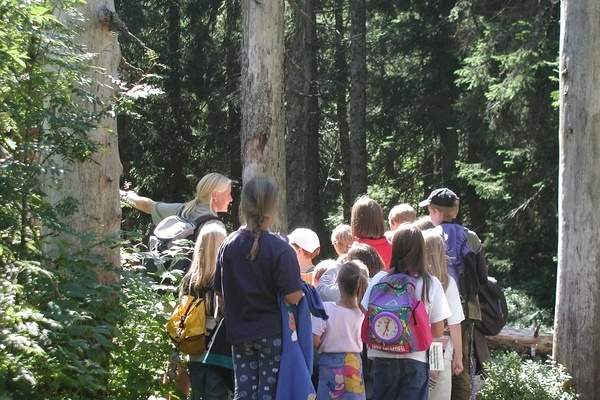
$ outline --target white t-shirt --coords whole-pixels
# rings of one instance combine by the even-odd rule
[[[458,289],[456,283],[454,279],[449,279],[448,286],[446,290],[446,296],[451,313],[451,315],[447,319],[448,325],[452,325],[459,324],[463,321],[465,317],[461,303]]]
[[[452,314],[447,320],[448,325],[452,325],[459,324],[464,320],[464,314],[460,299],[459,292],[456,283],[453,278],[450,277],[447,289],[446,290],[446,296],[449,306],[450,310]],[[454,349],[454,345],[452,339],[448,336],[448,342],[445,349],[444,356],[445,360],[452,360],[453,356]]]
[[[363,347],[360,335],[362,323],[364,316],[361,310],[357,308],[353,309],[342,307],[333,302],[327,301],[323,303],[326,312],[329,317],[326,321],[316,317],[312,316],[312,333],[321,336],[321,342],[318,353],[332,353],[361,352]]]
[[[431,284],[429,290],[429,302],[425,302],[425,306],[429,317],[430,324],[442,321],[451,316],[451,312],[442,286],[439,280],[435,277],[431,275]],[[418,361],[427,362],[427,351],[423,351],[404,354],[386,352],[372,349],[368,349],[368,358],[406,358],[413,359]],[[368,310],[369,299],[373,286],[379,282],[389,272],[385,271],[379,271],[371,280],[363,298],[361,303],[364,308]],[[423,280],[419,276],[415,290],[415,296],[420,299],[422,295],[423,287]]]

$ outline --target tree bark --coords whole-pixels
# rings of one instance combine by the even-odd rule
[[[316,73],[316,24],[313,0],[300,0],[295,2],[299,9],[293,13],[294,30],[291,42],[286,53],[286,83],[285,87],[286,103],[287,134],[286,139],[286,168],[293,177],[287,181],[287,203],[288,223],[290,227],[307,227],[315,229],[322,220],[318,211],[320,207],[319,200],[319,166],[318,107],[314,84],[314,77]]]
[[[366,137],[366,12],[365,0],[350,0],[351,39],[350,50],[350,135],[351,150],[350,189],[352,200],[367,192],[367,160]]]
[[[89,137],[104,147],[104,151],[99,151],[92,156],[92,161],[81,162],[77,161],[72,165],[64,165],[65,172],[60,192],[48,187],[47,193],[49,201],[54,204],[61,200],[71,197],[79,202],[78,211],[65,222],[77,233],[95,233],[101,238],[109,235],[116,236],[120,229],[121,209],[119,199],[119,179],[122,172],[122,166],[119,159],[118,144],[116,133],[116,117],[106,117],[98,124],[97,128],[89,132]],[[114,11],[114,4],[112,0],[91,0],[80,6],[80,11],[85,18],[79,21],[63,21],[68,25],[75,25],[79,33],[75,38],[78,44],[84,45],[87,51],[96,55],[91,62],[98,69],[90,70],[91,80],[95,85],[88,89],[108,104],[114,101],[116,88],[112,81],[118,80],[117,69],[120,59],[120,51],[116,36],[110,32],[108,26],[101,23],[106,9]],[[96,246],[91,250],[100,255],[103,260],[115,266],[120,265],[120,253],[118,248]],[[80,239],[71,236],[63,238],[80,249],[89,244],[76,241]],[[116,279],[114,274],[101,272],[100,281],[108,281]],[[95,106],[91,104],[85,104],[88,109]],[[65,15],[61,14],[58,18],[65,19]]]
[[[337,36],[335,43],[335,57],[334,61],[336,74],[335,82],[336,98],[336,110],[341,166],[342,164],[341,185],[342,207],[344,215],[344,221],[350,221],[351,213],[351,209],[353,201],[350,189],[350,158],[351,160],[348,116],[347,94],[348,74],[348,67],[346,57],[345,38],[346,30],[343,15],[345,0],[337,0],[335,11],[335,25]]]
[[[284,49],[283,30],[283,17],[284,5],[283,1],[269,1],[241,0],[243,29],[242,50],[241,100],[242,105],[241,146],[243,169],[243,181],[246,182],[254,176],[265,176],[278,186],[280,205],[277,225],[270,227],[274,230],[287,230],[286,196],[285,139],[284,135],[285,127],[283,95],[283,54]]]
[[[598,241],[600,185],[600,92],[600,5],[597,0],[563,0],[561,5],[560,66],[560,112],[559,135],[560,152],[559,169],[559,222],[558,271],[555,320],[554,356],[557,361],[565,366],[573,378],[573,386],[582,399],[600,399],[600,334],[598,330],[600,323],[600,249]]]

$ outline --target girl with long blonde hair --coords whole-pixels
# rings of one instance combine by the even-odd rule
[[[206,224],[201,228],[196,241],[192,263],[190,268],[183,278],[180,296],[191,295],[198,298],[204,298],[204,305],[206,312],[206,333],[209,338],[217,325],[218,311],[215,292],[213,285],[215,274],[217,253],[220,246],[227,236],[224,228],[218,224]],[[189,355],[187,365],[190,382],[190,387],[192,392],[191,399],[202,399],[227,400],[229,391],[222,368],[202,362],[206,353],[195,355]]]
[[[431,231],[424,231],[423,234],[427,258],[426,269],[429,274],[438,278],[442,284],[452,315],[446,319],[444,334],[441,339],[445,346],[444,357],[444,370],[431,374],[430,379],[434,384],[430,384],[429,399],[434,400],[451,400],[452,375],[458,375],[463,370],[461,324],[464,319],[464,315],[457,286],[453,278],[451,278],[448,272],[446,250],[444,241],[438,233]]]

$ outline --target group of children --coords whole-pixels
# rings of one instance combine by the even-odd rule
[[[435,225],[429,217],[418,220],[415,210],[407,204],[394,207],[389,214],[389,231],[383,232],[383,215],[378,203],[367,197],[360,197],[353,206],[351,224],[335,227],[331,239],[338,256],[337,260],[323,260],[314,267],[312,281],[325,304],[330,318],[326,321],[313,317],[314,344],[318,352],[318,382],[317,399],[341,398],[348,399],[366,399],[367,391],[364,383],[367,377],[372,381],[372,399],[471,399],[470,377],[464,398],[457,393],[452,397],[452,378],[466,373],[464,365],[470,362],[470,354],[464,359],[462,326],[465,316],[457,284],[448,272],[447,250],[443,235],[433,229]],[[427,351],[413,352],[405,354],[368,349],[366,357],[359,357],[365,346],[361,339],[361,331],[367,323],[364,316],[369,306],[369,296],[373,287],[387,275],[403,273],[416,278],[416,294],[426,305],[433,338],[442,343],[444,364],[440,371],[430,371]],[[451,212],[457,212],[459,198],[448,189],[436,191],[420,204],[435,215],[452,201]]]
[[[458,211],[458,196],[448,189],[437,189],[419,205],[428,209],[430,218],[417,220],[415,210],[408,205],[393,207],[388,218],[390,230],[386,231],[382,209],[377,202],[366,196],[359,197],[353,206],[350,225],[340,225],[333,230],[331,240],[337,254],[336,259],[322,261],[315,266],[312,262],[321,250],[317,234],[306,228],[296,229],[286,237],[269,231],[274,224],[279,207],[277,188],[269,179],[257,177],[245,183],[241,192],[240,210],[243,226],[226,237],[222,226],[206,225],[199,231],[192,266],[183,280],[182,292],[205,296],[216,295],[206,302],[209,315],[215,318],[217,306],[225,317],[228,342],[231,346],[235,386],[234,399],[275,399],[278,385],[289,384],[279,380],[280,367],[285,355],[281,304],[302,304],[312,287],[318,295],[322,313],[312,315],[311,326],[315,355],[315,391],[317,399],[367,399],[366,377],[372,384],[372,399],[471,399],[472,395],[470,372],[472,320],[476,317],[460,292],[457,277],[465,271],[448,271],[446,231],[436,226],[452,223]],[[428,351],[394,353],[365,347],[364,332],[369,329],[365,314],[369,306],[369,296],[375,285],[387,276],[403,273],[415,280],[415,294],[425,305],[433,338],[444,346],[443,369],[430,372]],[[211,365],[202,363],[200,358],[190,358],[188,365],[192,381],[192,398],[227,399],[227,386],[222,374],[215,372]],[[481,245],[474,233],[465,230],[472,248],[479,253]],[[296,329],[294,318],[289,320],[291,328]],[[210,324],[214,326],[218,320],[212,317]]]

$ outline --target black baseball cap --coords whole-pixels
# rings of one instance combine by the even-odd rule
[[[444,207],[454,207],[459,205],[459,198],[454,192],[449,189],[445,188],[440,188],[432,191],[428,198],[422,201],[418,205],[421,207],[425,207],[431,204]]]

